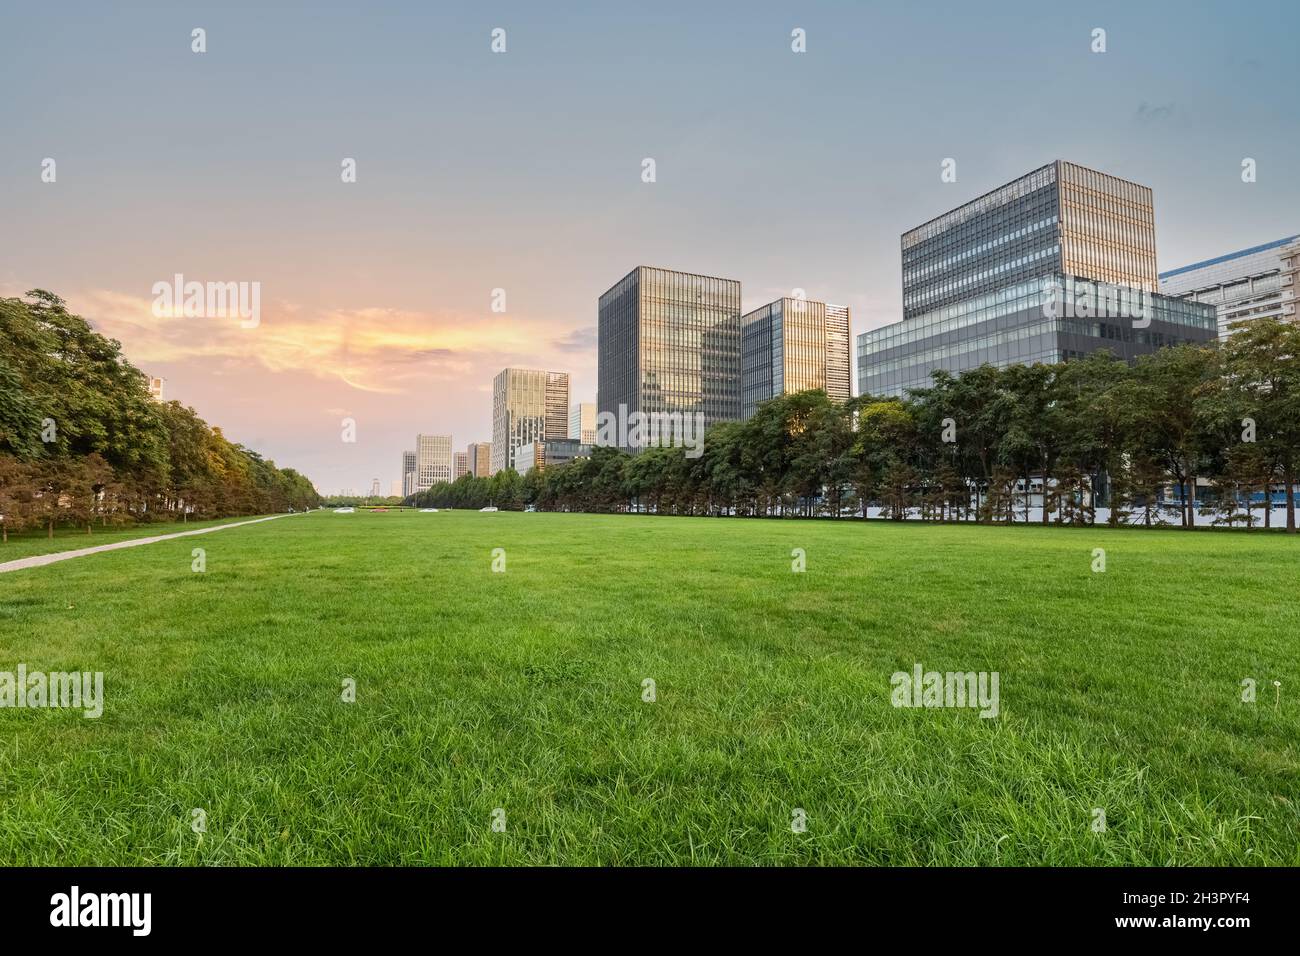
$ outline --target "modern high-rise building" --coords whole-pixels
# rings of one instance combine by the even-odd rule
[[[1219,338],[1226,338],[1236,323],[1262,318],[1280,318],[1294,313],[1296,288],[1294,281],[1287,282],[1288,274],[1293,277],[1294,261],[1287,263],[1287,249],[1293,255],[1300,242],[1300,236],[1292,236],[1162,273],[1159,277],[1160,290],[1163,294],[1214,305],[1216,309]]]
[[[149,376],[148,385],[150,394],[153,399],[160,402],[164,401],[165,379],[161,377]]]
[[[805,299],[781,298],[742,316],[742,417],[747,419],[753,415],[758,403],[783,394],[818,389],[825,391],[833,401],[844,402],[851,398],[849,346],[849,308]]]
[[[472,443],[468,445],[467,450],[468,467],[471,474],[475,477],[491,477],[491,456],[492,446],[490,442]]]
[[[700,414],[705,428],[717,422],[741,418],[740,319],[741,286],[739,281],[643,266],[639,266],[600,296],[598,310],[598,414],[623,412]]]
[[[1296,321],[1299,315],[1297,307],[1300,303],[1300,239],[1297,239],[1282,249],[1280,256],[1282,267],[1281,277],[1284,296],[1282,319],[1288,321]]]
[[[453,464],[452,481],[457,480],[464,475],[468,473],[468,457],[467,452],[454,452],[453,457]]]
[[[571,406],[567,438],[575,439],[586,445],[594,445],[596,438],[596,403],[579,403]]]
[[[493,379],[493,439],[491,445],[491,470],[493,474],[509,466],[510,453],[518,445],[553,438],[568,437],[569,373],[523,369],[506,368]]]
[[[402,497],[408,497],[415,493],[415,487],[417,475],[417,460],[416,451],[403,451],[402,456],[401,476],[402,488]]]
[[[857,336],[859,395],[897,396],[931,384],[931,372],[939,368],[956,373],[981,366],[1062,362],[1105,348],[1128,361],[1166,345],[1213,340],[1215,332],[1213,307],[1157,294],[1153,203],[1151,189],[1059,159],[901,235],[904,320]]]
[[[452,465],[451,436],[417,434],[416,439],[416,468],[415,491],[425,491],[437,482],[447,482],[451,481]]]

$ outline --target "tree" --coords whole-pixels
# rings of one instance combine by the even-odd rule
[[[7,543],[10,532],[21,531],[29,524],[31,513],[32,489],[30,468],[12,456],[0,454],[0,541]]]
[[[1265,491],[1266,516],[1271,512],[1271,483],[1275,474],[1283,483],[1287,533],[1296,533],[1294,490],[1300,471],[1300,326],[1269,319],[1258,319],[1245,324],[1231,335],[1224,347],[1223,367],[1226,386],[1236,393],[1236,408],[1244,413],[1240,422],[1242,442],[1252,437],[1270,474]]]

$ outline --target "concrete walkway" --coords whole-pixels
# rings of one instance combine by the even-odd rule
[[[126,540],[97,546],[28,557],[7,562],[0,564],[0,573],[41,566],[97,553],[139,546],[174,539],[210,533],[237,527],[293,516],[288,514],[283,514],[180,532]],[[309,512],[299,512],[296,514],[304,514]]]

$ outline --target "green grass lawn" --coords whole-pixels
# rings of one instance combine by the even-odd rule
[[[1300,864],[1300,544],[1281,535],[1160,532],[464,512],[335,515],[323,512],[0,575],[0,669],[104,671],[106,711],[97,721],[68,710],[0,710],[0,864]],[[920,662],[926,670],[999,672],[1000,716],[982,720],[974,710],[893,708],[890,675]],[[207,573],[191,572],[191,548],[207,549]],[[791,549],[806,550],[807,572],[791,573]],[[1245,677],[1258,681],[1258,702],[1240,700]],[[1106,549],[1106,573],[1092,573],[1093,548]],[[491,571],[493,548],[506,549],[506,573]],[[343,678],[356,679],[356,702],[341,700]],[[191,830],[192,809],[206,811],[206,833]],[[1093,833],[1093,808],[1104,809],[1107,830]],[[791,830],[796,807],[806,812],[806,833]],[[656,681],[656,701],[642,701],[643,679]],[[491,828],[495,809],[505,810],[505,832]]]
[[[37,529],[11,534],[7,542],[0,545],[0,563],[33,556],[97,546],[137,538],[156,536],[248,520],[248,518],[229,518],[216,520],[140,524],[132,523],[123,527],[94,527],[89,535],[84,528],[56,527],[54,538],[49,538],[45,530]]]

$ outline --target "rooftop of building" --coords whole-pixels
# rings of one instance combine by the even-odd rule
[[[1163,279],[1169,278],[1207,267],[1267,251],[1271,249],[1278,248],[1300,239],[1300,235],[1294,235],[1289,237],[1223,255],[1165,272],[1159,273],[1158,278]]]
[[[1143,189],[1149,188],[1133,181],[1063,159],[1055,159],[952,208],[904,232],[901,237],[901,243],[905,248],[909,246],[908,238],[951,217],[953,224],[966,220],[963,212],[977,206],[991,202],[999,193],[1012,189],[1023,182],[1049,169],[1053,171],[1053,182],[1058,178],[1060,166],[1068,166],[1087,171]]]

